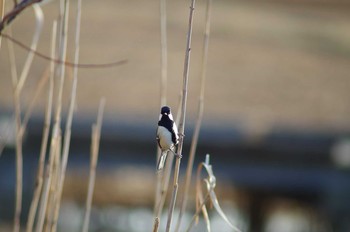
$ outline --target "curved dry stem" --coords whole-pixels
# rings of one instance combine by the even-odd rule
[[[209,195],[209,197],[213,206],[223,220],[236,232],[241,232],[241,230],[239,229],[230,222],[226,215],[223,211],[220,206],[214,190],[216,185],[216,178],[214,174],[213,175],[212,165],[210,165],[209,160],[209,156],[207,153],[206,160],[206,161],[199,164],[198,167],[197,171],[196,190],[197,190],[196,199],[197,212],[200,210],[202,211],[207,226],[207,230],[210,231],[210,223],[207,211],[205,204],[202,203],[205,202],[205,201],[203,197],[202,187],[201,183],[202,183],[200,175],[203,167],[204,167],[205,171],[207,172],[208,176],[207,178],[203,179],[203,181],[206,185],[207,195]],[[197,219],[198,217],[198,213],[197,213],[196,214]],[[192,226],[192,222],[190,226],[191,227]]]

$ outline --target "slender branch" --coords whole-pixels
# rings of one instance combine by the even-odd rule
[[[193,168],[193,164],[196,152],[198,142],[199,134],[202,122],[204,107],[204,100],[206,77],[206,68],[208,57],[209,38],[210,32],[211,8],[211,4],[212,0],[207,0],[206,14],[204,34],[203,53],[202,57],[201,80],[201,87],[198,106],[198,111],[197,118],[191,145],[188,163],[186,172],[185,185],[183,197],[177,223],[176,230],[178,232],[180,229],[183,214],[186,210],[189,188],[190,188],[192,172]]]
[[[176,159],[174,174],[174,179],[173,183],[174,183],[172,196],[168,214],[167,224],[166,227],[166,231],[169,232],[171,227],[172,217],[174,210],[178,189],[178,183],[181,160],[184,137],[184,131],[187,101],[188,82],[189,76],[189,68],[191,49],[192,32],[193,24],[193,17],[195,2],[195,0],[192,0],[191,2],[189,20],[189,26],[187,36],[187,42],[185,54],[184,68],[183,77],[183,92],[181,108],[181,113],[180,117],[179,130],[180,137],[177,151],[178,155]]]
[[[2,21],[4,15],[5,1],[6,0],[0,0],[0,20]],[[1,48],[1,35],[0,37],[0,50]]]
[[[71,67],[86,68],[108,68],[117,66],[122,65],[127,63],[127,60],[125,59],[108,63],[97,64],[91,63],[90,64],[76,63],[71,62],[60,59],[56,59],[52,57],[43,54],[29,47],[23,43],[15,39],[11,36],[7,34],[3,33],[0,35],[0,39],[2,37],[7,39],[11,41],[20,47],[28,51],[32,52],[37,56],[45,60],[49,61],[53,61],[54,63]]]
[[[21,12],[30,6],[34,4],[43,1],[41,0],[31,0],[23,1],[19,4],[18,5],[16,0],[14,0],[15,4],[14,3],[14,8],[8,13],[5,15],[0,23],[0,35],[1,33],[5,27],[6,26],[10,24]]]

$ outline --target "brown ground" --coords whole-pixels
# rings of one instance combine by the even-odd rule
[[[301,1],[285,3],[275,2],[214,1],[212,29],[209,53],[205,115],[205,123],[213,123],[213,118],[231,123],[239,123],[249,131],[259,132],[268,130],[271,126],[280,125],[324,129],[350,129],[350,77],[350,5],[338,5],[331,2],[305,4]],[[95,112],[100,97],[105,96],[107,100],[107,110],[110,116],[116,118],[142,116],[142,120],[155,120],[158,114],[159,102],[160,51],[159,42],[158,1],[130,0],[110,0],[100,1],[84,0],[83,5],[83,13],[81,35],[81,63],[103,63],[128,58],[128,64],[120,67],[105,69],[79,69],[79,81],[77,111],[81,116],[87,112]],[[168,103],[175,108],[181,87],[188,15],[188,1],[168,1],[169,82]],[[199,89],[199,72],[204,13],[204,1],[199,1],[196,5],[189,90],[189,117],[193,118],[195,114]],[[0,52],[0,108],[12,109],[12,90],[7,48],[7,41],[3,40]],[[14,37],[26,44],[30,43],[34,21],[31,8],[15,20],[13,27]],[[50,33],[52,21],[57,15],[57,2],[43,6],[45,17],[44,31],[38,49],[42,53],[49,54]],[[40,58],[36,58],[22,96],[23,104],[27,103],[35,90],[35,86],[48,63]],[[73,60],[75,2],[72,0],[68,59]],[[18,59],[18,71],[23,64],[25,52],[16,46],[16,55]],[[71,77],[68,77],[66,99],[68,99]],[[43,109],[44,96],[39,108]]]

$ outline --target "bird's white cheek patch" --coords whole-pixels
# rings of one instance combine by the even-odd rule
[[[174,121],[172,114],[170,113],[168,116],[171,121]]]

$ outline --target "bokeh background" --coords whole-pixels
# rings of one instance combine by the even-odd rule
[[[327,232],[350,232],[350,78],[350,2],[338,0],[257,0],[251,1],[213,0],[203,126],[200,136],[196,164],[204,160],[205,154],[209,153],[217,179],[217,190],[221,204],[231,221],[240,226],[244,231]],[[144,231],[152,226],[152,210],[154,193],[156,153],[155,132],[159,113],[160,71],[159,1],[106,0],[102,1],[83,0],[80,51],[80,63],[104,63],[125,59],[129,62],[119,67],[100,69],[80,69],[70,156],[59,225],[59,231],[80,231],[87,188],[91,125],[95,120],[100,97],[106,97],[106,112],[103,125],[90,231]],[[167,101],[176,115],[182,79],[189,8],[189,1],[169,1],[167,2],[168,52],[168,83]],[[204,24],[205,1],[196,1],[191,62],[183,169],[185,168],[198,102],[202,39]],[[34,180],[42,132],[46,96],[43,92],[37,103],[24,140],[24,208],[22,218],[24,224],[34,186]],[[0,157],[0,231],[11,231],[14,204],[15,174],[15,151],[10,139]],[[13,97],[7,41],[3,38],[0,53],[0,134],[4,138],[13,124]],[[21,97],[24,111],[34,95],[37,84],[49,63],[36,56]],[[32,9],[28,9],[12,23],[13,37],[29,46],[35,25]],[[37,51],[49,55],[52,21],[58,17],[58,1],[43,5],[45,23]],[[67,60],[73,60],[76,7],[76,1],[71,0]],[[231,231],[213,210],[211,214],[213,231]],[[67,113],[72,77],[68,68],[66,79],[63,110]],[[27,52],[15,45],[18,71],[22,69]],[[194,211],[191,201],[186,220],[189,221]],[[194,231],[203,231],[204,225],[202,221]],[[193,200],[194,190],[190,194]]]

